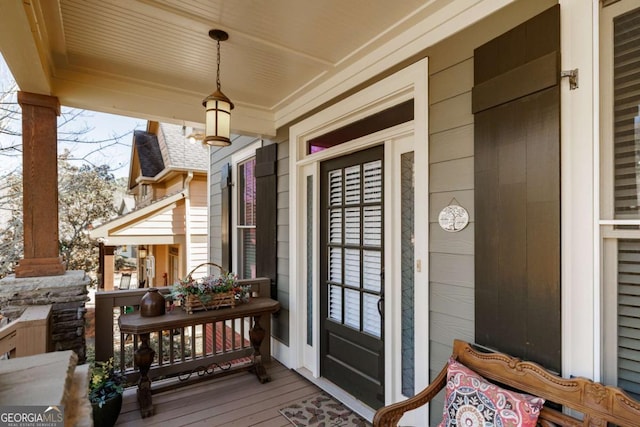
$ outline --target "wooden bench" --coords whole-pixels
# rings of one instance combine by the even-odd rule
[[[640,403],[632,398],[619,388],[600,384],[585,378],[566,379],[553,374],[535,363],[522,361],[502,353],[487,353],[476,349],[466,342],[455,340],[452,357],[491,382],[532,395],[544,398],[549,403],[561,404],[564,411],[553,409],[547,405],[541,411],[538,424],[543,427],[563,426],[604,427],[609,423],[622,427],[640,427]],[[374,419],[374,427],[396,426],[404,413],[427,404],[447,385],[447,366],[445,366],[435,379],[427,388],[408,400],[383,407],[376,412]],[[442,407],[431,410],[441,411]]]

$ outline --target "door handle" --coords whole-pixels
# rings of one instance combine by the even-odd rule
[[[383,291],[380,295],[380,297],[377,303],[377,309],[381,317],[384,317],[384,293]]]
[[[377,308],[381,318],[384,317],[384,283],[385,273],[384,268],[383,266],[380,272],[380,284],[381,288],[380,297],[377,303]]]

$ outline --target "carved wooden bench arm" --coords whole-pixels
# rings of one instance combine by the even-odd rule
[[[428,403],[443,389],[446,384],[447,376],[447,366],[445,365],[438,375],[430,385],[419,393],[412,397],[404,401],[386,406],[378,410],[375,415],[373,422],[374,427],[396,427],[400,419],[406,412],[420,407]]]

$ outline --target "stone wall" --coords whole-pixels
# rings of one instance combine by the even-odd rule
[[[79,363],[84,363],[86,356],[85,325],[85,303],[87,299],[87,286],[90,282],[84,271],[67,271],[64,275],[26,278],[16,278],[12,275],[0,280],[0,313],[11,320],[18,318],[28,305],[39,305],[52,304],[50,339],[51,350],[55,351],[66,350],[74,350],[78,356]]]

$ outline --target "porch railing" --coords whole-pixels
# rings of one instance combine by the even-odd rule
[[[0,328],[0,354],[9,354],[10,358],[27,356],[44,353],[50,351],[50,338],[49,329],[52,306],[49,305],[28,306],[21,316]]]
[[[244,317],[224,322],[216,322],[169,330],[159,331],[150,335],[151,346],[157,354],[149,372],[154,378],[178,376],[183,379],[192,375],[201,376],[212,371],[211,365],[218,360],[229,360],[231,355],[239,357],[234,363],[243,363],[243,358],[251,355],[253,350],[248,338],[248,334],[252,321],[251,317]],[[118,328],[118,319],[121,313],[137,310],[141,298],[148,289],[125,290],[98,292],[95,296],[95,360],[104,361],[112,357],[115,363],[127,376],[130,384],[138,379],[138,373],[134,365],[134,354],[140,344],[137,336],[132,336],[121,333]],[[253,279],[240,280],[238,284],[251,286],[251,292],[257,292],[261,295],[270,295],[270,280],[266,278]],[[159,287],[159,292],[166,295],[170,292],[170,287]]]

